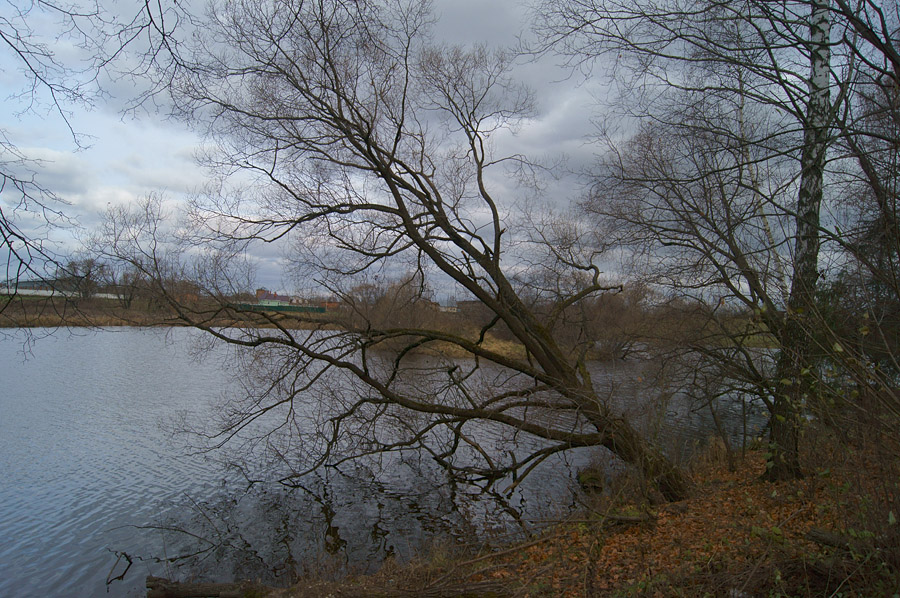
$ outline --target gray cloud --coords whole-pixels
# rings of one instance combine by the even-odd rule
[[[66,210],[87,227],[97,222],[100,213],[109,205],[131,202],[151,191],[162,190],[176,202],[204,183],[204,174],[192,157],[203,141],[178,122],[160,121],[149,115],[138,120],[123,120],[117,111],[126,106],[136,87],[126,79],[104,81],[110,101],[91,112],[79,109],[71,119],[76,130],[93,135],[88,149],[76,152],[68,131],[60,119],[32,115],[6,127],[20,145],[24,139],[28,157],[41,159],[38,172],[42,182],[72,203]],[[552,57],[534,61],[519,61],[512,72],[515,79],[528,85],[535,91],[536,113],[514,134],[503,132],[494,139],[499,154],[526,153],[534,157],[561,162],[563,170],[578,171],[592,162],[597,148],[585,142],[585,135],[591,132],[597,83],[580,81],[558,67]],[[477,44],[512,47],[523,32],[527,33],[527,7],[518,0],[439,0],[435,2],[435,41],[440,43]],[[285,288],[280,277],[284,255],[272,245],[253,251],[262,283],[275,288]],[[577,197],[580,183],[567,180],[548,183],[554,200],[562,204]],[[521,199],[521,190],[499,173],[493,180],[499,193],[512,200]],[[0,60],[0,80],[9,67],[8,61]]]
[[[15,156],[5,151],[0,151],[0,159],[3,163],[4,171],[20,179],[34,179],[36,183],[62,197],[86,193],[96,181],[90,164],[84,160],[83,154],[42,147],[17,147],[19,156]]]
[[[515,46],[517,36],[525,26],[525,9],[522,2],[513,0],[441,0],[434,3],[436,22],[434,32],[437,41],[465,45],[478,43],[493,46]]]

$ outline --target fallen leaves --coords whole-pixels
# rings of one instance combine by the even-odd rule
[[[759,479],[766,467],[763,453],[748,453],[735,471],[728,471],[723,464],[708,463],[696,472],[696,495],[684,501],[656,506],[618,504],[594,516],[558,524],[541,537],[499,551],[455,561],[449,566],[434,572],[424,561],[422,570],[409,572],[406,577],[421,585],[431,577],[443,589],[487,588],[497,596],[545,597],[632,596],[680,596],[831,595],[837,586],[845,596],[869,596],[865,578],[855,592],[842,582],[860,569],[854,561],[831,554],[837,549],[818,540],[830,531],[847,529],[848,515],[877,492],[888,499],[898,486],[897,463],[859,453],[850,461],[816,455],[824,466],[801,480],[773,483]],[[884,509],[884,526],[896,524],[897,514]],[[404,586],[405,595],[417,595],[411,586]],[[391,585],[377,580],[382,573],[375,576],[376,587]],[[889,585],[897,580],[889,577],[880,579]],[[823,581],[828,586],[809,585]]]
[[[686,501],[660,506],[645,521],[605,530],[600,518],[595,525],[579,523],[550,542],[541,543],[527,548],[516,567],[516,575],[521,579],[534,578],[534,567],[544,567],[541,588],[552,587],[555,595],[578,597],[589,595],[585,588],[601,595],[615,590],[650,588],[655,580],[683,578],[692,575],[708,575],[732,569],[744,570],[768,559],[793,557],[816,548],[803,538],[811,528],[838,525],[819,507],[827,501],[826,488],[818,479],[773,483],[759,480],[765,466],[763,454],[750,454],[735,473],[718,467],[702,472],[698,479],[696,496]]]

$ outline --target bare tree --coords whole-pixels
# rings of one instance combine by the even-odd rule
[[[83,257],[67,260],[65,266],[60,267],[54,281],[55,288],[66,296],[72,296],[84,299],[89,299],[97,293],[103,281],[108,275],[109,268],[103,263],[92,257]]]
[[[549,0],[537,5],[538,27],[546,49],[553,48],[580,66],[592,67],[600,56],[610,57],[629,102],[631,117],[649,123],[615,164],[625,186],[642,177],[647,197],[654,195],[653,181],[661,184],[656,218],[644,218],[650,240],[670,256],[680,252],[683,269],[672,282],[677,286],[716,289],[751,309],[762,310],[766,325],[778,341],[779,356],[766,389],[773,449],[767,475],[776,480],[800,475],[798,456],[799,414],[810,399],[813,317],[820,264],[821,211],[827,151],[834,141],[835,118],[853,90],[854,46],[835,42],[854,28],[846,18],[832,24],[836,14],[828,2],[744,2],[727,4],[688,0],[631,3]],[[688,184],[688,191],[674,190],[674,184]],[[672,136],[695,135],[696,142]],[[666,245],[672,234],[682,241]],[[689,272],[694,259],[699,274]],[[615,194],[595,201],[617,200]],[[663,121],[655,130],[649,122]],[[713,267],[713,277],[703,274]]]
[[[509,226],[514,197],[494,194],[499,176],[508,184],[516,170],[529,165],[524,156],[497,156],[492,141],[497,132],[512,130],[530,112],[529,94],[509,80],[507,56],[484,48],[431,47],[428,40],[429,14],[426,2],[375,2],[238,0],[215,6],[204,26],[190,64],[180,71],[173,93],[183,116],[202,125],[219,146],[209,163],[252,182],[247,187],[226,186],[195,203],[185,256],[196,255],[204,265],[197,276],[209,301],[191,309],[169,297],[180,318],[222,340],[252,349],[249,359],[263,385],[246,403],[231,405],[213,442],[222,443],[255,429],[247,448],[267,446],[266,458],[286,467],[285,484],[321,465],[336,466],[353,456],[423,448],[448,470],[490,483],[508,474],[518,480],[551,455],[577,447],[602,446],[638,468],[669,500],[685,496],[686,479],[615,407],[606,392],[592,383],[584,335],[574,344],[563,342],[561,313],[619,286],[605,283],[585,230],[573,225],[534,236],[513,234]],[[248,244],[290,238],[295,269],[334,295],[348,297],[378,276],[392,281],[411,271],[393,298],[421,297],[422,274],[454,286],[491,314],[484,326],[462,319],[451,328],[409,318],[375,318],[347,307],[324,315],[253,314],[265,322],[223,329],[216,318],[241,318],[227,298],[243,290],[233,283],[231,266]],[[526,300],[530,292],[513,276],[541,258],[559,282],[541,287],[556,308],[543,315]],[[498,438],[536,439],[526,454],[488,450]],[[136,264],[154,252],[139,244],[104,250]],[[514,342],[499,346],[491,333],[502,327]],[[164,280],[145,264],[144,270],[166,294]],[[304,428],[311,412],[318,424],[315,434]]]
[[[864,411],[871,408],[896,415],[900,412],[895,380],[899,371],[897,301],[900,291],[897,267],[900,232],[897,219],[900,166],[898,147],[900,115],[897,50],[900,15],[897,7],[868,2],[853,6],[837,1],[835,10],[852,25],[854,36],[845,38],[857,61],[853,94],[838,123],[839,137],[837,143],[847,164],[842,173],[846,215],[841,233],[833,242],[841,247],[844,260],[826,286],[822,309],[829,312],[829,325],[823,327],[822,344],[833,349],[828,356],[863,390],[864,400],[859,400],[859,412],[871,427],[873,418]]]
[[[120,306],[125,309],[130,309],[141,295],[145,282],[139,269],[129,264],[114,262],[104,264],[102,284],[110,293],[114,295]]]
[[[78,128],[72,112],[77,108],[89,108],[105,96],[103,84],[111,79],[127,78],[149,82],[145,76],[151,72],[157,73],[156,84],[144,84],[130,103],[131,109],[158,95],[170,74],[177,70],[177,52],[175,32],[186,13],[176,5],[145,3],[130,14],[120,14],[91,0],[70,3],[42,0],[6,3],[0,16],[0,48],[22,76],[22,87],[16,95],[23,113],[52,113],[70,135],[74,147],[84,147],[87,138]],[[58,227],[73,227],[74,223],[65,214],[66,201],[44,182],[42,171],[46,164],[27,155],[6,128],[0,130],[0,191],[8,200],[0,210],[0,259],[5,260],[4,285],[14,295],[20,279],[45,280],[54,276],[60,259],[49,237],[50,231]],[[64,43],[70,51],[60,54],[55,47]]]

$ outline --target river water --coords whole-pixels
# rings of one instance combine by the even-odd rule
[[[177,410],[190,410],[215,398],[229,382],[216,362],[197,363],[190,359],[182,330],[169,337],[159,332],[125,328],[98,332],[71,333],[60,331],[48,336],[41,330],[30,331],[41,337],[27,356],[23,333],[0,340],[0,570],[0,596],[88,596],[104,594],[106,576],[116,559],[111,549],[133,549],[140,545],[131,526],[150,522],[161,506],[186,493],[200,495],[216,487],[217,479],[202,457],[183,457],[160,422]],[[113,595],[137,595],[136,587],[113,586]]]
[[[445,483],[427,460],[393,462],[388,475],[365,472],[350,477],[333,473],[307,479],[303,487],[290,492],[276,487],[257,487],[245,494],[242,479],[202,454],[185,454],[184,446],[171,433],[174,417],[202,415],[223,396],[238,390],[225,348],[197,362],[191,355],[195,331],[123,328],[81,333],[30,331],[41,338],[29,347],[22,332],[6,331],[0,339],[0,596],[140,596],[146,574],[177,577],[200,571],[213,578],[255,577],[263,570],[366,570],[388,555],[408,556],[434,538],[472,538],[473,530],[495,520],[488,506],[466,511],[466,490]],[[576,505],[573,470],[591,457],[583,452],[540,468],[517,497],[517,504],[532,520],[559,516]],[[703,437],[709,424],[684,413],[679,427],[695,431],[685,437]],[[195,553],[173,565],[164,559],[188,553]],[[195,537],[159,528],[187,528]]]

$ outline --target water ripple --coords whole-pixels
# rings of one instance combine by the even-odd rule
[[[24,361],[15,340],[0,341],[0,376],[4,386],[0,404],[0,596],[61,596],[106,594],[105,577],[115,559],[110,549],[125,549],[146,553],[159,551],[158,540],[136,532],[135,527],[150,523],[163,505],[222,477],[200,457],[183,457],[160,426],[160,421],[178,411],[211,403],[228,385],[229,375],[213,363],[197,364],[187,356],[187,342],[171,343],[162,335],[149,331],[126,329],[91,334],[51,337],[39,342],[30,358]],[[140,595],[142,575],[134,575],[128,584],[113,585],[109,596]]]
[[[466,492],[441,485],[440,471],[429,478],[426,463],[405,463],[399,456],[375,473],[323,479],[292,495],[276,489],[258,489],[244,495],[229,491],[238,484],[200,455],[184,456],[160,423],[186,410],[204,414],[232,385],[231,373],[214,360],[196,364],[187,354],[193,332],[179,328],[167,336],[152,330],[122,329],[70,336],[63,333],[40,340],[31,359],[23,360],[19,343],[5,336],[0,345],[0,597],[141,596],[144,575],[167,575],[161,564],[137,560],[125,580],[106,589],[104,580],[116,561],[114,550],[140,555],[172,554],[180,548],[179,540],[140,527],[160,521],[214,526],[210,533],[233,532],[243,521],[238,544],[251,546],[250,559],[285,546],[292,537],[291,552],[298,562],[340,552],[345,562],[374,564],[388,552],[400,555],[414,551],[416,541],[459,531],[461,522],[455,501]],[[540,491],[519,497],[537,519],[541,508],[563,510],[572,498],[566,487],[576,455],[566,462],[549,460],[529,478]],[[220,577],[250,577],[242,563],[234,562]],[[695,428],[689,411],[672,422],[685,430]],[[637,372],[605,370],[594,377],[613,376],[620,381]],[[191,507],[188,496],[203,498],[204,514]],[[621,383],[619,395],[625,400],[629,386]],[[285,540],[280,547],[273,537]]]

